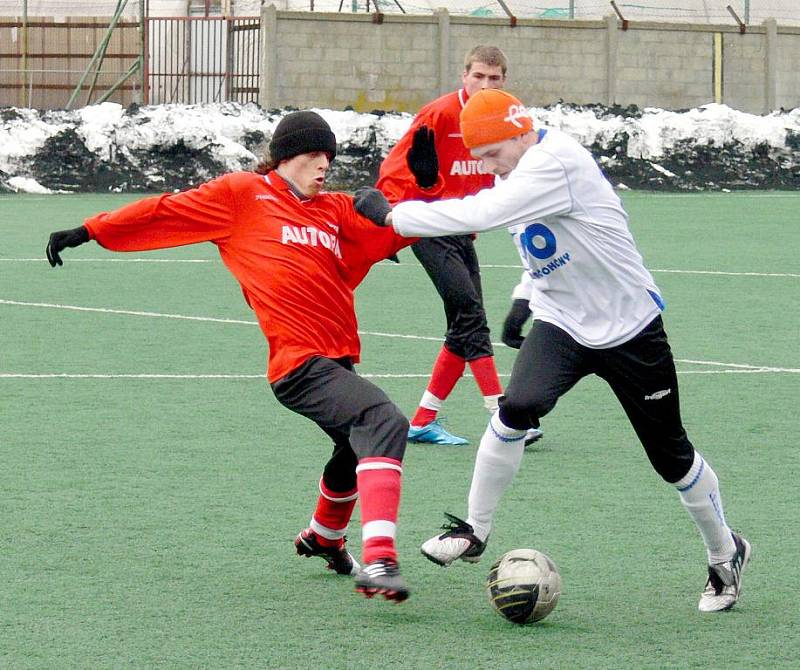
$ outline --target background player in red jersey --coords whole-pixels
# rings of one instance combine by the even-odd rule
[[[428,274],[443,301],[447,325],[445,340],[434,365],[430,380],[411,421],[408,441],[441,444],[464,444],[468,441],[443,429],[437,418],[438,412],[458,381],[468,362],[488,408],[495,407],[502,390],[497,373],[483,304],[479,266],[471,235],[456,235],[421,240],[411,248]],[[415,117],[409,129],[392,149],[381,166],[377,186],[392,203],[407,200],[435,200],[469,195],[494,184],[492,175],[482,173],[480,165],[463,145],[459,127],[459,113],[468,98],[478,90],[491,87],[502,88],[506,81],[507,59],[497,47],[477,46],[466,55],[462,77],[463,88],[440,97],[423,107]],[[431,162],[423,148],[432,141],[439,160]]]
[[[142,251],[210,241],[217,246],[223,262],[240,283],[246,302],[255,312],[269,344],[268,379],[279,402],[316,423],[334,440],[333,455],[325,466],[319,485],[319,498],[309,526],[294,539],[298,555],[319,556],[338,574],[355,574],[356,588],[370,598],[376,594],[401,602],[410,593],[398,569],[395,536],[408,422],[382,390],[353,372],[360,355],[353,292],[371,266],[413,241],[376,227],[355,212],[351,196],[323,191],[326,172],[336,153],[336,139],[326,121],[314,112],[303,111],[286,115],[276,127],[270,145],[271,160],[254,172],[232,173],[185,192],[148,198],[87,219],[83,226],[51,234],[46,253],[51,266],[62,265],[60,252],[92,240],[113,251]],[[345,531],[357,498],[361,500],[363,569],[345,548]]]
[[[444,343],[434,364],[430,380],[411,421],[408,437],[410,442],[459,445],[468,443],[466,439],[452,434],[440,424],[437,414],[459,380],[468,364],[489,411],[495,411],[502,391],[495,364],[483,302],[479,263],[471,235],[453,235],[444,237],[423,239],[412,245],[413,252],[429,275],[444,304],[447,327]],[[377,186],[392,204],[406,200],[433,200],[466,197],[494,184],[494,176],[483,171],[481,161],[475,159],[463,144],[459,123],[459,113],[471,95],[485,88],[503,88],[506,81],[507,59],[499,47],[477,46],[466,54],[461,89],[442,96],[424,106],[416,115],[409,129],[393,148],[381,165]],[[531,431],[530,442],[540,436],[541,432],[537,429]]]

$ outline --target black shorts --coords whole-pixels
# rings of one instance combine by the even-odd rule
[[[591,349],[580,344],[562,329],[542,321],[535,321],[515,360],[510,381],[499,403],[502,422],[509,426],[520,429],[539,426],[539,419],[550,411],[559,399],[584,376],[596,374],[607,382],[619,400],[656,471],[668,482],[676,482],[687,473],[694,459],[694,450],[683,427],[680,413],[678,383],[673,359],[661,318],[659,315],[629,342],[606,349]]]
[[[271,385],[276,398],[287,408],[313,421],[334,440],[336,448],[351,451],[356,460],[368,457],[386,457],[402,460],[406,446],[408,421],[399,409],[380,388],[356,374],[350,360],[314,357]]]
[[[482,299],[482,290],[479,263],[472,239],[469,235],[422,238],[412,246],[412,251],[428,274],[443,301],[447,324],[445,343],[447,349],[468,361],[493,355],[488,325]]]

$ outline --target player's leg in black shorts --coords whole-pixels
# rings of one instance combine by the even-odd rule
[[[577,383],[581,378],[591,373],[591,365],[587,357],[587,350],[563,330],[546,322],[535,320],[519,351],[513,366],[511,376],[504,395],[499,402],[501,421],[508,427],[523,430],[539,427],[540,419],[553,409],[558,399]]]
[[[656,472],[670,483],[678,481],[689,471],[694,459],[694,449],[687,436],[681,420],[678,383],[672,353],[659,315],[633,339],[619,346],[596,352],[596,374],[607,381],[622,405]]]
[[[350,472],[357,459],[380,456],[403,460],[409,423],[397,407],[380,388],[356,374],[350,361],[346,359],[334,360],[323,357],[314,357],[272,385],[276,398],[287,408],[312,420],[335,440],[333,459],[337,465],[331,465],[331,474],[341,479],[354,476]],[[347,444],[352,453],[347,453]]]
[[[468,361],[493,355],[488,325],[483,304],[479,263],[472,239],[468,235],[434,238],[423,238],[412,246],[412,250],[430,278],[443,302],[447,324],[445,346],[452,352]]]

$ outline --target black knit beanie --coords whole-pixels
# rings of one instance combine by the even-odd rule
[[[300,154],[318,151],[328,152],[332,161],[336,154],[336,138],[327,122],[317,113],[310,111],[300,111],[290,113],[283,117],[275,128],[269,145],[270,159],[276,163],[293,157]]]

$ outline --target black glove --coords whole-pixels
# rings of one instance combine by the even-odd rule
[[[430,188],[435,185],[438,179],[439,164],[434,141],[434,130],[423,125],[416,130],[413,137],[412,145],[407,154],[407,163],[419,187],[425,189]]]
[[[90,239],[89,232],[83,225],[73,229],[58,231],[51,234],[47,246],[46,251],[47,259],[52,267],[64,265],[59,253],[66,248],[71,247],[76,247],[89,241]]]
[[[504,321],[501,338],[502,342],[508,346],[515,349],[519,349],[524,341],[522,334],[522,328],[527,321],[531,314],[528,300],[522,299],[515,299]]]
[[[372,187],[362,187],[356,190],[354,197],[354,206],[357,212],[370,220],[377,225],[383,227],[387,226],[386,217],[391,212],[392,208],[388,201],[380,190]]]

